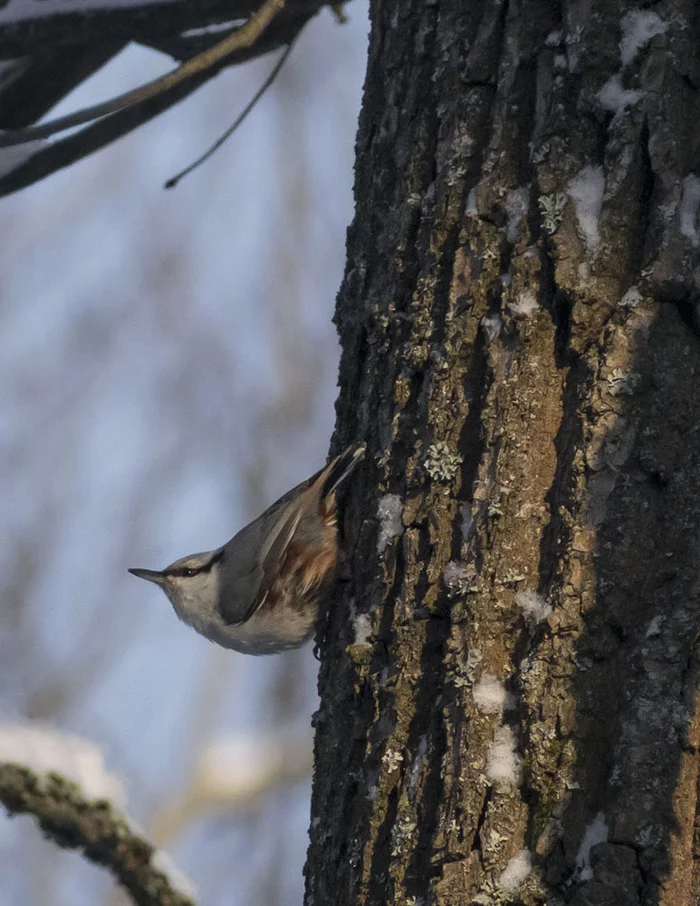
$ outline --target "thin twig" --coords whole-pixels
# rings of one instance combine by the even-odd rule
[[[155,847],[132,829],[128,823],[106,800],[86,800],[76,785],[56,774],[38,776],[24,766],[0,762],[0,802],[10,814],[30,814],[35,818],[44,834],[63,848],[81,850],[85,858],[108,869],[127,891],[138,906],[194,906],[193,899],[173,887],[167,876],[154,865]]]
[[[273,83],[293,49],[294,41],[292,40],[286,47],[271,72],[258,90],[230,127],[198,158],[191,164],[167,181],[164,185],[165,189],[174,188],[180,180],[197,168],[216,152],[228,139],[233,133],[239,127]]]
[[[252,45],[285,4],[285,0],[265,0],[261,7],[243,25],[214,46],[187,61],[176,69],[165,75],[107,101],[37,126],[0,132],[0,147],[22,144],[50,136],[58,132],[114,113],[162,94],[180,83],[203,73],[220,63],[225,57],[235,51]]]

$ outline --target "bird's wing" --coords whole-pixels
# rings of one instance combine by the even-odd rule
[[[302,515],[306,499],[302,496],[283,505],[275,512],[268,511],[260,517],[258,526],[254,524],[248,528],[254,528],[260,542],[258,556],[252,566],[251,571],[242,576],[231,577],[229,584],[230,594],[219,604],[223,619],[229,624],[245,622],[262,606],[271,588],[286,550],[294,535]]]
[[[225,547],[222,566],[224,577],[222,585],[227,594],[221,597],[219,606],[222,617],[229,624],[245,622],[263,605],[272,587],[287,549],[295,534],[305,512],[312,512],[319,507],[319,501],[331,495],[359,463],[365,451],[364,444],[349,448],[308,479],[285,494],[252,523],[239,532]],[[241,561],[246,565],[245,570],[241,570]]]
[[[261,552],[261,562],[262,575],[259,589],[251,605],[250,615],[256,611],[264,602],[278,572],[286,551],[297,529],[307,502],[304,494],[283,508],[287,511],[281,514],[277,524],[271,533],[267,536]]]

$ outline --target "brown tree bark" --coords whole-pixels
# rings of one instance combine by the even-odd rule
[[[372,1],[369,63],[357,144],[356,215],[348,235],[348,261],[336,314],[343,349],[336,448],[362,438],[372,454],[353,484],[344,517],[350,571],[324,624],[306,906],[357,904],[588,904],[678,906],[700,902],[698,800],[700,719],[697,714],[700,508],[700,344],[697,327],[700,190],[700,10],[692,0],[666,0],[650,7],[608,0]]]

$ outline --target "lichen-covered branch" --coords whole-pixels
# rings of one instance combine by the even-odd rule
[[[108,869],[129,894],[137,906],[195,906],[190,897],[175,889],[168,877],[154,865],[157,849],[133,829],[107,800],[86,800],[77,785],[54,773],[41,776],[18,764],[0,763],[0,801],[10,815],[26,814],[34,817],[45,836],[64,848],[78,850],[89,860]]]

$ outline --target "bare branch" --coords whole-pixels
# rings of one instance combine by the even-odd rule
[[[133,831],[125,819],[105,800],[86,800],[77,786],[55,773],[39,777],[23,766],[0,762],[0,800],[10,815],[29,814],[36,819],[45,836],[63,848],[80,850],[87,859],[108,869],[131,896],[136,906],[195,906],[194,901],[174,888],[165,874],[154,866],[155,847]]]
[[[51,136],[57,132],[112,114],[161,95],[180,84],[205,73],[215,67],[234,51],[251,46],[285,4],[285,0],[266,0],[246,23],[212,47],[187,61],[175,70],[150,82],[122,94],[110,100],[37,126],[7,131],[0,134],[0,147],[22,144]]]
[[[168,35],[174,39],[193,30],[201,32],[199,36],[188,35],[181,45],[185,55],[178,58],[183,60],[204,49],[208,38],[213,39],[209,44],[226,36],[225,32],[207,34],[200,31],[211,26],[221,27],[225,23],[240,24],[249,18],[253,10],[260,6],[260,0],[144,0],[134,0],[127,5],[121,3],[93,2],[89,1],[73,10],[70,4],[58,4],[49,9],[43,4],[22,7],[25,17],[4,20],[0,9],[0,60],[9,60],[24,56],[40,57],[58,48],[68,49],[99,45],[106,40],[129,41],[155,46]],[[310,19],[328,0],[288,0],[279,19]]]
[[[160,95],[105,117],[61,140],[49,143],[43,148],[30,155],[20,164],[0,177],[0,197],[16,192],[86,157],[132,131],[185,98],[210,79],[223,67],[247,61],[266,45],[268,38],[275,29],[274,23],[254,48],[243,48],[205,73],[201,73]],[[287,26],[290,30],[284,37],[284,43],[291,43],[306,23],[307,19],[298,19]]]
[[[164,188],[169,189],[175,187],[181,179],[186,176],[212,156],[228,139],[244,121],[265,93],[272,85],[292,50],[293,41],[285,49],[270,73],[253,97],[229,128],[195,161],[165,183]]]

